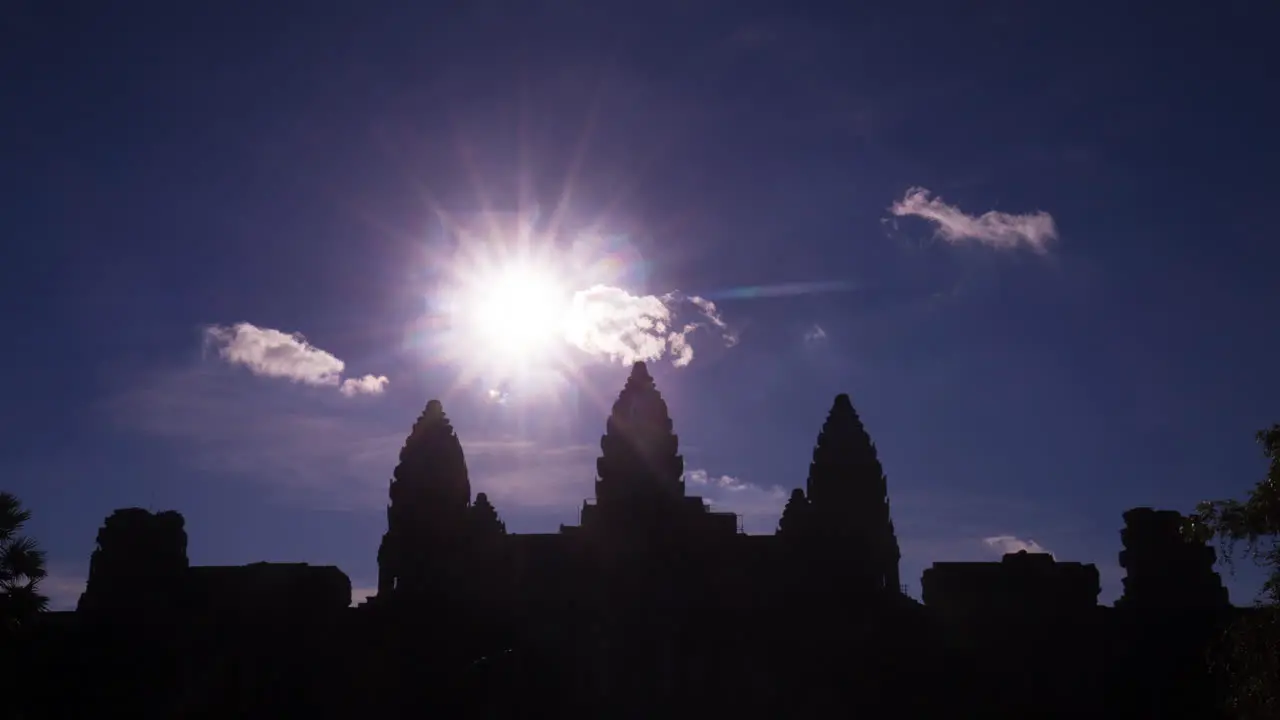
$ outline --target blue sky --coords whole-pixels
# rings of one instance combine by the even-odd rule
[[[0,486],[18,493],[36,513],[30,529],[50,552],[56,599],[73,601],[103,516],[122,505],[184,512],[193,563],[304,561],[340,565],[360,588],[372,587],[388,479],[404,435],[429,398],[441,397],[467,449],[474,489],[488,491],[512,531],[554,531],[590,493],[598,438],[630,353],[646,354],[680,433],[692,484],[754,531],[772,531],[783,494],[804,481],[812,444],[835,394],[849,392],[881,451],[911,592],[931,561],[998,558],[997,546],[1033,541],[1064,559],[1098,563],[1106,602],[1118,595],[1121,512],[1135,504],[1187,510],[1199,499],[1241,493],[1265,471],[1252,434],[1280,417],[1280,385],[1276,382],[1274,197],[1280,112],[1270,88],[1276,11],[1264,3],[1226,3],[1211,12],[1031,3],[879,3],[843,11],[835,4],[736,2],[612,4],[564,0],[514,12],[505,3],[473,1],[450,10],[399,3],[18,3],[0,32],[0,187],[6,240],[0,270],[0,313],[12,342],[0,361],[10,386],[0,421]],[[566,286],[613,324],[550,347],[518,378],[447,293],[474,304],[507,260],[520,217]],[[452,245],[458,235],[486,240],[500,226],[500,250]],[[1251,599],[1249,575],[1230,582],[1237,603]],[[639,316],[650,328],[617,338]]]

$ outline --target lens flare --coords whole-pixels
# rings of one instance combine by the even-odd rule
[[[474,331],[475,338],[482,344],[481,350],[497,354],[508,359],[543,355],[562,339],[570,293],[548,268],[541,268],[528,264],[518,263],[506,267],[494,268],[492,274],[480,276],[474,287],[468,288],[460,302],[467,315],[467,323]]]

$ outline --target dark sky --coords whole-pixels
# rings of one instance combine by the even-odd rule
[[[115,507],[175,508],[187,516],[192,562],[308,561],[342,566],[359,589],[374,585],[387,482],[400,444],[428,398],[441,397],[468,451],[473,488],[488,492],[513,531],[555,531],[590,493],[599,432],[631,358],[561,338],[516,374],[460,315],[444,318],[441,298],[466,278],[472,302],[519,260],[511,245],[524,226],[566,290],[609,290],[596,298],[615,320],[664,311],[694,357],[685,365],[669,337],[650,328],[652,370],[671,407],[693,489],[743,516],[748,531],[772,532],[783,494],[804,482],[813,441],[836,393],[850,392],[882,454],[911,590],[931,561],[998,558],[1000,549],[1033,543],[1065,559],[1098,563],[1107,602],[1119,592],[1120,513],[1137,504],[1188,511],[1198,499],[1242,493],[1264,470],[1252,433],[1279,418],[1275,219],[1280,11],[1275,3],[1035,3],[563,2],[15,2],[0,14],[1,316],[10,339],[0,360],[10,388],[0,416],[0,486],[18,493],[36,514],[30,529],[49,551],[55,602],[73,602],[101,519]],[[462,235],[491,243],[483,257],[459,250]],[[1231,582],[1235,602],[1251,599],[1248,573]]]

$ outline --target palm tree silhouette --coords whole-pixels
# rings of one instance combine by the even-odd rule
[[[15,630],[30,622],[34,615],[45,610],[48,604],[48,598],[39,592],[39,583],[46,576],[45,555],[32,538],[19,534],[31,515],[30,511],[22,507],[21,503],[15,495],[0,491],[0,631],[10,631]]]

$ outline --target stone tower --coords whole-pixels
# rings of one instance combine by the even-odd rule
[[[1188,541],[1180,533],[1185,518],[1175,510],[1158,511],[1149,507],[1138,507],[1124,513],[1125,528],[1120,532],[1124,548],[1119,555],[1120,565],[1126,569],[1123,595],[1114,602],[1116,608],[1137,608],[1156,610],[1220,608],[1229,605],[1227,589],[1223,586],[1220,575],[1212,569],[1216,559],[1215,549],[1205,543]]]
[[[671,543],[691,532],[723,536],[736,534],[736,517],[731,513],[710,513],[701,498],[685,496],[684,463],[668,409],[644,363],[636,362],[606,422],[606,431],[601,440],[601,456],[597,459],[596,503],[583,503],[582,527],[590,531],[625,536],[642,543]]]
[[[679,502],[684,494],[683,459],[678,452],[678,437],[674,432],[668,409],[644,363],[637,362],[612,409],[601,443],[602,456],[597,460],[596,496],[601,507],[640,502],[644,503]]]
[[[457,575],[456,563],[469,535],[470,484],[462,447],[439,401],[432,399],[416,422],[400,453],[390,485],[390,503],[387,509],[388,530],[383,537],[378,553],[380,598],[395,594],[421,593]]]
[[[141,508],[117,509],[107,518],[96,536],[97,547],[91,555],[88,581],[78,603],[78,610],[86,612],[153,612],[175,609],[183,602],[182,592],[188,568],[187,537],[183,515],[175,511],[151,512]]]
[[[836,556],[827,561],[846,568],[857,588],[900,592],[899,569],[900,553],[890,512],[886,478],[873,444],[847,394],[839,394],[817,439],[806,485],[809,508],[806,520],[810,527],[807,534]]]

